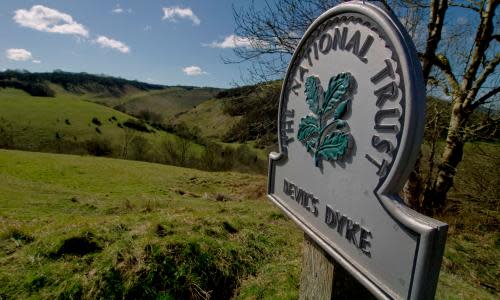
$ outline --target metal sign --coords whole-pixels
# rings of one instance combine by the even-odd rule
[[[289,66],[281,94],[279,116],[279,139],[280,153],[270,153],[268,196],[295,221],[301,228],[377,297],[385,299],[425,299],[434,297],[448,225],[422,215],[406,207],[398,195],[413,166],[421,144],[424,124],[425,93],[419,61],[410,38],[396,18],[376,5],[359,1],[352,1],[332,8],[318,18],[309,28],[300,42]]]

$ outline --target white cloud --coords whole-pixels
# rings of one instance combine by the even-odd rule
[[[201,44],[204,46],[208,47],[225,49],[232,48],[265,48],[269,47],[269,43],[264,41],[252,38],[243,37],[232,34],[225,38],[221,41],[214,41],[208,44]]]
[[[219,41],[214,41],[211,43],[202,45],[210,47],[215,48],[224,48],[222,49],[230,48],[247,47],[247,48],[251,47],[251,40],[248,38],[240,37],[233,34],[228,36],[222,41],[218,42]]]
[[[88,37],[89,34],[87,30],[83,25],[78,23],[68,14],[40,5],[35,5],[28,10],[20,9],[15,11],[15,14],[13,18],[15,22],[22,26],[45,32],[65,34],[70,34],[79,36]]]
[[[30,52],[25,49],[7,49],[6,52],[6,56],[9,60],[20,61],[25,61],[29,60],[33,58],[31,52]]]
[[[33,62],[31,63],[40,64],[41,62],[41,61],[36,59],[31,61]]]
[[[199,18],[195,15],[191,8],[169,7],[164,7],[163,9],[164,15],[162,19],[163,20],[169,20],[175,22],[176,22],[178,18],[191,20],[194,25],[199,25],[201,22]]]
[[[196,66],[189,66],[182,69],[182,70],[186,75],[191,76],[197,76],[201,75],[208,74],[207,72],[203,71],[200,67]]]
[[[126,13],[124,12],[131,14],[133,10],[131,8],[127,9],[126,10],[121,7],[118,3],[114,9],[113,8],[111,12],[115,14],[119,14]]]
[[[125,44],[117,40],[112,39],[104,36],[100,36],[94,41],[96,42],[102,47],[107,48],[111,48],[119,51],[123,53],[128,53],[130,52],[130,48]]]

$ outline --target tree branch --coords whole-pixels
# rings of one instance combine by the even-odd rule
[[[442,31],[444,23],[445,15],[448,8],[448,0],[432,0],[431,4],[430,15],[428,23],[428,36],[425,51],[422,56],[422,68],[424,79],[424,84],[427,85],[428,78],[435,60],[435,54],[439,44],[441,40]]]
[[[456,93],[460,91],[460,86],[453,72],[450,64],[447,58],[444,54],[438,54],[435,58],[434,63],[444,74],[446,77],[452,89],[452,93]]]
[[[481,74],[477,78],[474,82],[472,86],[468,91],[467,97],[465,102],[464,103],[465,106],[471,105],[480,89],[490,74],[494,72],[495,69],[500,62],[500,53],[497,53],[494,59],[492,59],[488,64],[487,62],[486,66]]]
[[[465,4],[463,3],[451,2],[450,1],[449,6],[456,7],[464,8],[473,10],[477,12],[481,11],[480,10],[480,8],[470,5]]]
[[[488,99],[494,96],[500,92],[500,86],[497,87],[491,90],[482,96],[471,104],[471,106],[472,110],[473,110],[482,105],[486,103]]]
[[[462,85],[462,89],[465,91],[470,90],[475,82],[473,81],[484,58],[486,54],[486,51],[490,43],[493,32],[494,25],[493,22],[496,7],[498,6],[500,2],[496,0],[489,0],[487,4],[486,10],[480,12],[480,23],[477,30],[475,39],[474,43],[475,45],[471,61],[465,73]]]

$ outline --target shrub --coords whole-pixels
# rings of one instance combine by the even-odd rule
[[[8,149],[15,148],[14,137],[13,129],[12,125],[2,118],[0,118],[0,148]]]
[[[150,147],[150,143],[147,140],[147,139],[141,136],[136,136],[138,137],[133,138],[130,143],[130,147],[133,160],[137,160],[148,161],[148,159],[147,154]]]
[[[142,110],[138,113],[137,117],[142,120],[149,123],[160,124],[163,122],[163,117],[159,113],[148,110]]]
[[[109,156],[112,152],[112,148],[110,142],[107,140],[99,138],[93,138],[85,142],[85,146],[88,153],[95,156]]]
[[[131,119],[129,119],[122,124],[122,125],[131,129],[132,129],[143,132],[149,133],[150,131],[145,123],[142,121]]]
[[[100,120],[96,117],[93,117],[92,119],[92,123],[98,126],[101,126],[102,124]]]

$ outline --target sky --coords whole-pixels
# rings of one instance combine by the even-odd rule
[[[0,5],[0,70],[9,69],[25,69],[31,72],[41,72],[59,69],[64,71],[103,74],[165,85],[186,85],[224,87],[228,87],[244,78],[248,64],[224,64],[222,58],[234,58],[233,49],[237,47],[245,47],[249,45],[249,41],[234,35],[233,5],[240,7],[248,2],[235,0],[150,0],[146,1],[62,0],[1,0]]]

